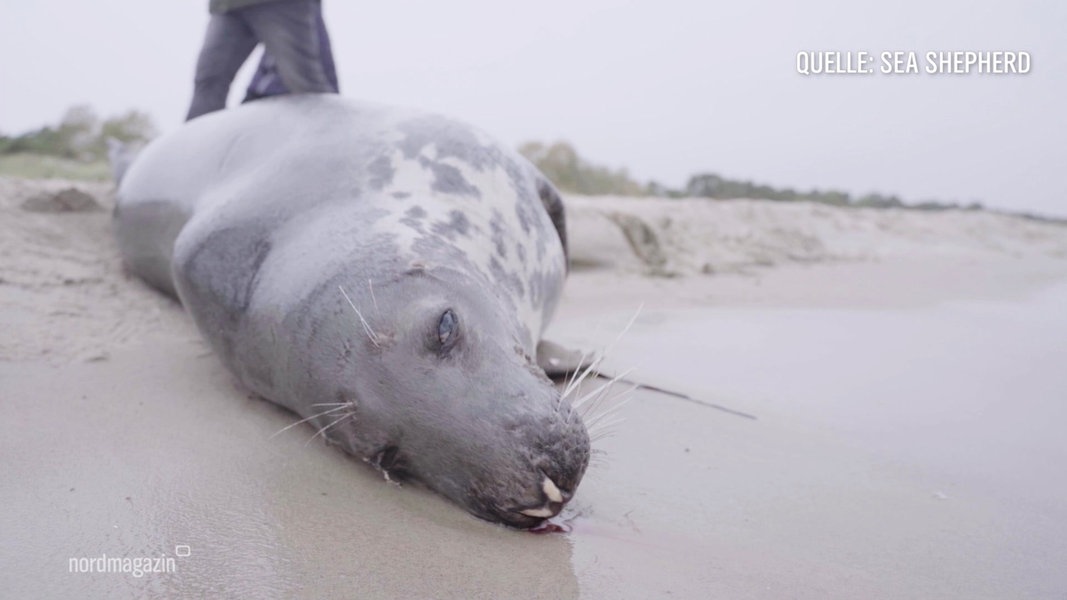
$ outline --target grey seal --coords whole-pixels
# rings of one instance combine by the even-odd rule
[[[565,220],[559,195],[543,175],[519,155],[474,128],[442,116],[363,103],[331,95],[289,95],[199,117],[147,145],[126,171],[118,188],[114,230],[126,267],[154,287],[178,298],[228,369],[251,391],[297,413],[330,442],[379,468],[389,478],[418,481],[484,519],[524,529],[555,515],[573,495],[588,465],[591,444],[582,418],[553,385],[535,358],[541,335],[558,304],[567,269]]]

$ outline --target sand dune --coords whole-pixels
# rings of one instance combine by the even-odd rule
[[[982,211],[953,210],[934,212],[900,209],[843,208],[803,202],[789,203],[755,200],[712,201],[700,199],[677,199],[568,196],[569,222],[573,232],[573,257],[579,266],[602,266],[624,271],[672,276],[747,271],[754,267],[835,262],[859,262],[923,256],[965,257],[978,255],[1067,258],[1067,227]]]
[[[574,271],[568,291],[578,305],[587,294],[605,291],[623,307],[650,301],[651,306],[702,303],[701,299],[717,293],[735,302],[766,302],[766,294],[751,283],[773,276],[771,267],[883,264],[909,271],[918,261],[955,271],[973,269],[980,264],[1016,263],[1018,271],[997,278],[1009,292],[1021,278],[1041,278],[1055,273],[1067,255],[1067,227],[985,212],[951,211],[932,213],[902,210],[849,209],[803,203],[793,204],[746,200],[722,201],[568,196],[569,234]],[[0,347],[0,360],[91,360],[106,357],[109,349],[183,320],[175,305],[124,272],[111,236],[109,217],[114,204],[111,184],[0,178],[0,286],[5,306],[0,325],[7,333]],[[99,206],[71,211],[60,201],[53,212],[27,209],[24,204],[43,197],[47,200],[66,189],[75,189],[94,197]],[[811,298],[812,289],[828,286],[798,284],[775,291],[780,299]],[[880,290],[879,294],[890,298],[924,293],[922,289]],[[818,299],[831,300],[848,289],[837,284],[836,291],[815,292]],[[914,273],[919,284],[926,285],[923,271]],[[723,274],[750,276],[742,279],[714,277]],[[564,315],[583,306],[563,306]],[[787,280],[797,274],[781,267]]]

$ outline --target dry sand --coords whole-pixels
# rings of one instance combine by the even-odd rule
[[[0,179],[0,455],[5,473],[0,483],[0,588],[13,597],[203,597],[592,598],[1061,597],[1067,590],[1067,509],[1054,500],[1067,494],[1053,467],[1067,457],[1053,424],[1062,423],[1065,382],[1053,365],[1067,357],[1063,343],[1032,332],[1051,331],[1044,321],[1017,322],[1019,311],[1037,310],[1055,326],[1064,322],[1054,293],[1067,278],[1067,227],[984,213],[853,210],[806,204],[605,198],[568,198],[575,268],[550,337],[590,348],[608,345],[640,304],[645,306],[630,333],[611,351],[612,368],[638,365],[634,376],[757,416],[756,420],[639,390],[618,413],[626,420],[597,445],[604,451],[561,520],[572,532],[534,536],[483,523],[424,490],[385,484],[373,471],[310,439],[310,427],[273,435],[296,418],[237,389],[179,307],[123,273],[109,230],[110,186]],[[849,330],[933,345],[1009,346],[1018,358],[984,354],[973,374],[946,379],[900,367],[894,380],[924,382],[906,397],[922,399],[927,429],[915,431],[912,407],[871,392],[889,389],[884,374],[795,361],[792,355],[847,362]],[[70,559],[108,557],[172,558],[173,573],[71,573]],[[22,207],[31,197],[73,185],[95,197],[100,209],[37,213]],[[868,347],[884,364],[901,366],[916,349],[902,342]],[[813,389],[861,391],[854,402],[812,399]],[[1010,410],[996,386],[1004,384],[1028,418]],[[966,335],[996,320],[989,339]],[[969,397],[953,392],[960,381],[973,383]],[[1033,372],[996,370],[1001,361]],[[961,454],[959,439],[979,449]]]

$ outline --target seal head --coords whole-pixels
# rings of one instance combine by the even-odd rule
[[[329,438],[382,471],[389,479],[418,481],[462,506],[477,517],[518,527],[531,527],[558,513],[574,492],[588,464],[591,444],[582,420],[519,343],[521,336],[515,322],[460,272],[445,268],[431,270],[416,268],[375,286],[339,285],[334,294],[323,288],[324,317],[314,330],[331,332],[334,358],[310,364],[309,380],[339,383],[333,391],[322,390],[322,397],[334,397],[339,409],[319,417],[318,427],[326,427]],[[312,343],[321,348],[325,337],[320,333]],[[359,362],[345,358],[360,355]]]

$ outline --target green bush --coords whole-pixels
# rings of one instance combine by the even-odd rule
[[[69,108],[55,127],[48,126],[16,136],[0,136],[0,156],[19,155],[37,155],[77,161],[89,164],[107,161],[107,140],[110,136],[127,143],[145,143],[157,135],[155,126],[148,114],[135,110],[130,110],[123,114],[100,120],[93,109],[87,105],[76,105]],[[21,159],[12,164],[25,164],[27,159]]]
[[[581,194],[596,195],[645,195],[646,187],[631,179],[625,169],[614,170],[589,163],[580,157],[572,146],[568,143],[560,141],[548,146],[538,142],[528,142],[519,147],[519,151],[559,188],[564,191]]]

